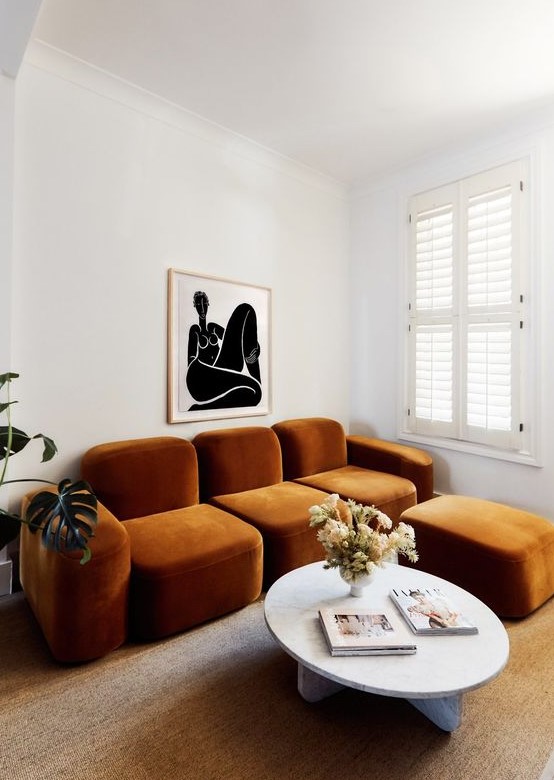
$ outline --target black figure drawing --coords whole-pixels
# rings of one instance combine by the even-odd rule
[[[260,347],[258,341],[256,312],[249,303],[239,303],[230,316],[226,328],[215,322],[207,322],[209,300],[205,291],[196,291],[193,297],[193,304],[198,314],[199,322],[190,326],[188,342],[188,363],[186,382],[189,393],[196,402],[189,407],[189,411],[204,409],[214,409],[256,406],[260,402],[262,395],[259,361]]]

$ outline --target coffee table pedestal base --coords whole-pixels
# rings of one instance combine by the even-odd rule
[[[302,664],[298,662],[298,691],[304,700],[310,703],[314,703],[330,696],[347,687],[314,672]]]
[[[447,732],[451,732],[455,730],[461,725],[463,704],[462,698],[462,694],[439,698],[415,699],[405,699],[442,730]]]
[[[409,698],[405,699],[442,730],[448,732],[452,732],[460,726],[462,718],[462,694],[436,698],[415,699]],[[314,672],[302,664],[298,662],[298,691],[304,700],[313,703],[328,697],[347,687]]]

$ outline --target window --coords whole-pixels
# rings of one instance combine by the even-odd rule
[[[529,375],[528,266],[527,210],[525,203],[528,187],[525,161],[518,161],[413,197],[410,201],[408,279],[409,290],[406,389],[404,433],[436,437],[444,441],[470,443],[506,452],[529,453],[531,421],[527,406],[529,394],[524,392]]]

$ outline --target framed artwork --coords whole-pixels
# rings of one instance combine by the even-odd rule
[[[198,421],[269,414],[271,398],[270,373],[271,358],[270,349],[271,289],[169,268],[168,287],[168,422],[173,423]]]

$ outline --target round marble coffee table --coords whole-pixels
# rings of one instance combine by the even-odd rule
[[[439,577],[403,566],[388,564],[378,570],[374,580],[360,599],[350,596],[348,586],[341,579],[337,570],[324,570],[322,561],[293,570],[279,579],[270,588],[265,597],[265,620],[270,632],[283,649],[298,662],[298,691],[309,702],[319,701],[345,687],[350,687],[375,694],[406,699],[440,728],[450,733],[462,723],[462,694],[483,686],[498,676],[507,663],[509,655],[509,640],[502,623],[486,605],[466,591]],[[318,620],[318,611],[321,607],[369,609],[399,615],[388,594],[393,587],[408,588],[413,587],[438,587],[458,604],[461,610],[479,628],[479,633],[472,635],[417,636],[407,629],[407,633],[418,647],[414,655],[393,655],[334,657],[329,652]]]

